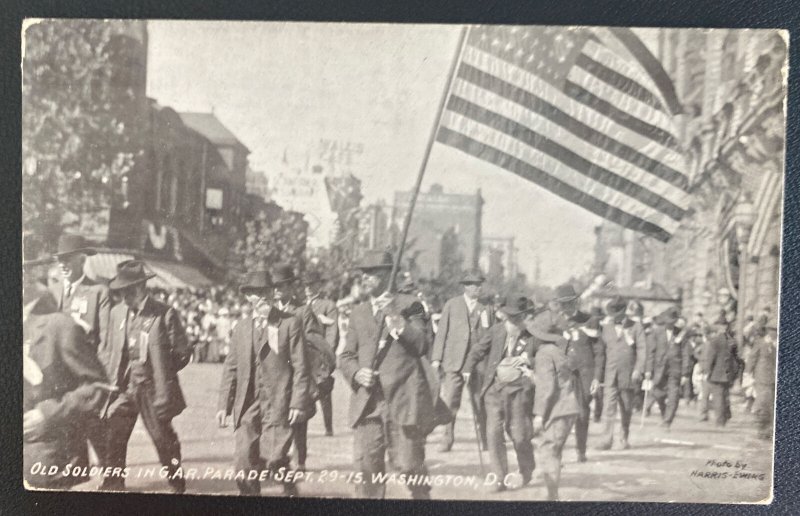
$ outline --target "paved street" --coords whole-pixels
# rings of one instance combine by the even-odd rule
[[[636,500],[713,502],[756,501],[766,498],[771,478],[771,444],[756,439],[752,417],[741,412],[738,397],[732,397],[734,418],[725,429],[718,431],[709,423],[699,423],[695,407],[681,405],[671,431],[660,430],[656,415],[644,420],[644,428],[640,429],[641,414],[634,415],[630,450],[592,451],[602,427],[594,423],[590,426],[589,462],[577,464],[573,436],[569,439],[564,454],[561,500],[588,501],[632,501]],[[222,366],[215,364],[191,364],[179,374],[189,407],[174,421],[183,447],[185,472],[195,467],[197,478],[187,480],[187,493],[236,495],[237,491],[234,481],[223,477],[225,470],[232,467],[233,439],[231,428],[219,429],[213,421]],[[536,473],[529,487],[488,495],[483,485],[485,474],[481,474],[468,402],[460,414],[456,429],[456,443],[450,453],[436,452],[439,430],[428,439],[427,462],[430,471],[443,484],[433,488],[432,497],[438,499],[541,500],[546,495],[543,483]],[[312,476],[299,484],[300,494],[309,496],[351,497],[353,487],[347,481],[352,469],[352,434],[346,422],[350,390],[338,376],[334,394],[334,437],[325,437],[319,412],[310,423],[308,468]],[[139,420],[130,442],[127,460],[132,472],[126,483],[131,491],[166,492],[166,482],[158,478],[158,463],[155,450]],[[389,482],[386,495],[395,498],[408,498],[406,487]],[[266,496],[281,495],[279,486],[269,486],[262,490]],[[80,489],[95,490],[99,481],[91,481]],[[515,470],[515,458],[509,442],[509,462]],[[151,478],[137,478],[149,471],[155,473]],[[484,462],[488,463],[488,454],[484,453]]]

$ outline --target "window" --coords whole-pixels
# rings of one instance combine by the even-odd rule
[[[219,152],[223,159],[229,171],[234,171],[234,152],[232,148],[219,148]]]

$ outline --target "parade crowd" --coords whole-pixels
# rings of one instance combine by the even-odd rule
[[[426,477],[425,446],[435,427],[444,427],[437,449],[445,454],[452,448],[461,399],[471,403],[477,446],[488,452],[490,467],[498,480],[491,491],[508,490],[509,463],[506,444],[509,440],[517,458],[517,488],[525,487],[539,468],[550,500],[558,499],[562,451],[574,428],[578,462],[588,461],[589,420],[602,421],[604,430],[594,449],[628,448],[632,415],[638,410],[669,428],[678,410],[697,409],[697,417],[721,428],[731,417],[731,388],[741,388],[747,408],[755,414],[760,438],[772,438],[777,328],[775,318],[767,312],[749,317],[739,347],[734,334],[736,310],[724,309],[708,322],[699,313],[686,318],[678,306],[647,315],[641,302],[616,296],[602,306],[583,306],[580,294],[571,284],[559,285],[551,299],[534,301],[524,295],[485,297],[481,270],[466,271],[460,281],[464,291],[439,306],[407,279],[396,294],[390,286],[393,256],[385,251],[369,251],[357,265],[359,281],[350,296],[331,300],[324,287],[333,280],[314,273],[298,277],[289,263],[247,273],[238,286],[167,292],[147,287],[152,275],[138,259],[119,263],[117,275],[107,283],[91,280],[84,272],[86,257],[96,252],[78,235],[62,235],[56,255],[24,264],[24,462],[26,482],[35,487],[69,487],[88,480],[86,475],[33,475],[35,463],[78,469],[89,464],[89,448],[107,472],[100,489],[124,490],[128,440],[139,416],[152,439],[172,490],[184,493],[181,446],[171,420],[186,408],[177,373],[191,361],[224,363],[215,419],[219,427],[233,427],[237,487],[242,495],[259,495],[263,477],[279,483],[286,496],[298,495],[297,483],[273,478],[282,467],[305,471],[308,422],[320,408],[327,436],[332,434],[334,371],[352,393],[348,421],[354,434],[355,495],[382,499],[386,485],[376,479],[389,468],[419,479]],[[423,481],[407,484],[413,499],[429,499],[432,485]],[[44,277],[35,272],[50,267]]]

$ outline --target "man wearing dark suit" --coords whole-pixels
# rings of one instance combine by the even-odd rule
[[[754,412],[758,426],[758,437],[764,439],[771,439],[772,434],[775,394],[777,350],[777,323],[775,319],[765,317],[759,323],[758,335],[749,359],[746,371],[753,376],[755,393]]]
[[[608,450],[612,445],[618,407],[621,414],[622,431],[621,445],[624,450],[630,447],[628,442],[634,392],[641,382],[646,360],[646,340],[641,324],[626,317],[627,301],[617,295],[605,306],[608,316],[601,326],[601,338],[605,351],[605,361],[603,369],[604,389],[604,406],[605,430],[603,440],[597,449]]]
[[[569,343],[567,350],[568,356],[578,369],[574,388],[579,402],[579,412],[575,424],[575,432],[578,462],[585,462],[587,446],[590,415],[590,405],[599,388],[605,356],[605,351],[599,337],[599,319],[578,309],[578,295],[571,284],[558,286],[555,296],[556,307],[563,319],[564,335]]]
[[[708,385],[711,397],[711,403],[716,416],[715,423],[717,427],[723,427],[731,417],[730,408],[729,390],[738,374],[738,360],[736,353],[735,343],[729,332],[729,323],[722,313],[713,325],[713,334],[705,347],[703,364],[704,378]]]
[[[155,275],[146,272],[142,261],[131,260],[119,263],[116,277],[111,280],[108,288],[119,293],[123,301],[111,310],[108,341],[105,352],[101,355],[108,377],[121,391],[108,408],[106,452],[103,466],[125,468],[128,440],[139,415],[152,439],[160,461],[167,471],[167,480],[173,492],[182,493],[185,489],[185,479],[177,474],[181,463],[181,449],[179,440],[170,421],[185,409],[186,405],[176,373],[190,361],[191,352],[179,315],[175,310],[153,299],[147,294],[146,282]],[[102,489],[117,490],[124,488],[124,478],[106,478],[102,484]]]
[[[445,431],[439,451],[448,452],[452,447],[454,440],[454,426],[457,413],[460,407],[464,382],[462,370],[470,350],[488,330],[494,321],[493,312],[478,300],[484,278],[479,270],[473,270],[464,274],[460,283],[464,286],[464,294],[450,299],[444,304],[434,341],[431,363],[434,369],[442,369],[441,397],[452,413],[453,422],[445,426]],[[475,367],[475,372],[468,386],[472,405],[484,449],[486,444],[485,409],[480,392],[485,366],[484,360]]]
[[[278,309],[296,316],[301,323],[304,341],[304,347],[310,375],[310,399],[305,418],[293,425],[294,443],[297,455],[298,469],[305,470],[307,455],[307,444],[308,422],[315,414],[315,400],[330,397],[332,386],[332,374],[335,367],[335,356],[324,337],[323,328],[310,306],[306,303],[299,302],[297,292],[297,278],[291,265],[282,263],[274,266],[271,276],[274,287],[274,301]]]
[[[506,431],[511,438],[516,454],[523,486],[530,481],[535,465],[532,441],[533,433],[531,417],[534,391],[532,367],[536,350],[535,339],[524,326],[525,321],[534,311],[534,304],[526,297],[519,297],[502,308],[505,320],[492,326],[470,352],[462,370],[468,377],[478,364],[488,356],[487,366],[481,391],[485,403],[487,415],[487,434],[491,467],[498,480],[490,489],[496,492],[505,490],[507,486],[508,462],[504,439]]]
[[[336,361],[335,352],[339,343],[338,312],[335,302],[322,296],[320,288],[324,280],[318,272],[310,272],[305,279],[305,289],[306,304],[311,310],[322,327],[324,337],[329,347],[322,350],[321,357],[316,368],[319,378],[318,388],[320,405],[322,413],[326,436],[333,436],[332,413],[332,392],[334,384],[333,373]]]
[[[424,439],[433,430],[433,398],[423,362],[428,347],[421,303],[411,296],[387,293],[392,265],[392,255],[386,252],[373,251],[367,253],[358,268],[363,273],[362,286],[369,298],[355,307],[350,315],[345,348],[339,356],[339,368],[353,390],[350,408],[349,421],[354,430],[355,470],[363,476],[363,482],[356,484],[356,494],[361,497],[382,498],[385,493],[385,483],[373,481],[376,474],[384,474],[387,446],[402,474],[426,476]],[[414,499],[429,499],[430,486],[408,484]]]
[[[216,419],[220,427],[226,427],[231,415],[234,428],[236,469],[257,477],[237,481],[240,493],[246,495],[260,495],[259,476],[264,469],[275,471],[290,464],[289,451],[293,438],[292,426],[306,418],[310,403],[309,388],[309,375],[301,322],[292,314],[278,309],[274,302],[272,281],[268,271],[254,271],[247,274],[239,290],[253,306],[252,315],[244,316],[233,329],[229,354],[225,360]],[[284,495],[294,496],[298,493],[293,482],[283,482]]]
[[[546,340],[541,342],[535,357],[534,375],[536,384],[533,412],[534,416],[533,425],[534,434],[543,433],[543,440],[539,448],[540,465],[547,492],[548,500],[557,500],[560,477],[562,450],[572,427],[582,410],[578,403],[584,403],[582,395],[575,390],[575,380],[580,378],[578,360],[579,354],[570,355],[569,348],[580,344],[574,339],[559,339],[559,341]],[[560,347],[561,343],[567,347],[566,351]],[[567,294],[566,290],[562,290],[562,294]],[[588,410],[586,414],[588,423]]]
[[[647,338],[647,358],[645,368],[645,381],[652,385],[652,401],[658,404],[662,418],[661,426],[669,428],[675,416],[678,406],[681,386],[687,384],[690,373],[690,346],[684,342],[684,334],[676,326],[680,316],[677,308],[673,307],[665,311],[656,318],[656,322]],[[649,413],[650,407],[644,409]]]
[[[23,477],[27,486],[37,488],[64,489],[88,481],[90,476],[70,474],[72,469],[79,471],[88,465],[85,421],[89,418],[97,418],[112,388],[106,381],[106,375],[94,351],[89,345],[83,330],[72,318],[59,312],[56,299],[42,286],[35,285],[29,277],[24,277],[23,302]],[[48,469],[55,466],[60,471],[54,475],[37,475],[34,466],[38,463]]]
[[[94,255],[96,250],[88,246],[82,236],[70,234],[62,234],[59,239],[57,252],[54,256],[59,265],[62,277],[62,286],[57,297],[59,310],[70,316],[84,330],[88,344],[95,353],[102,355],[105,351],[111,305],[108,287],[103,283],[93,280],[85,275],[85,265],[87,256]],[[99,458],[105,454],[104,421],[87,416],[86,429],[88,438]]]

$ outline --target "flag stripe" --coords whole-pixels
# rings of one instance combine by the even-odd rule
[[[680,151],[679,144],[669,132],[630,115],[619,109],[606,100],[598,97],[581,86],[567,79],[564,86],[564,92],[573,99],[605,115],[621,125],[650,139],[676,151]]]
[[[583,53],[578,56],[576,60],[576,65],[623,93],[632,97],[660,111],[663,111],[662,103],[650,91],[631,78],[621,74]]]
[[[448,111],[443,118],[443,126],[466,135],[475,140],[528,163],[576,189],[596,197],[607,204],[615,206],[671,232],[680,224],[663,213],[655,210],[633,197],[595,181],[588,180],[584,175],[550,156],[534,149],[500,131],[490,128],[452,111]]]
[[[453,94],[483,107],[493,112],[515,121],[521,125],[547,135],[551,139],[567,147],[582,157],[595,163],[652,191],[660,192],[663,197],[670,200],[682,210],[688,209],[690,196],[687,192],[664,180],[634,162],[622,159],[613,152],[596,145],[591,141],[573,133],[553,120],[491,91],[487,90],[461,79],[456,79],[453,88]]]
[[[527,93],[529,97],[522,94],[509,100],[522,99],[526,102],[538,98],[545,102],[562,114],[557,116],[545,115],[556,120],[567,119],[577,120],[588,128],[598,131],[602,135],[615,135],[616,141],[622,142],[656,162],[663,162],[669,171],[666,175],[675,179],[669,181],[676,184],[682,183],[681,187],[688,190],[688,178],[678,171],[683,168],[684,158],[682,154],[623,126],[611,119],[574,101],[550,83],[523,69],[508,62],[499,60],[492,55],[468,46],[464,52],[462,66],[473,67],[487,76],[484,82],[488,84],[509,84]]]
[[[592,195],[581,191],[546,173],[540,169],[490,146],[477,141],[463,134],[451,130],[446,127],[441,126],[437,134],[437,141],[459,149],[466,153],[510,171],[527,180],[534,182],[567,200],[582,207],[595,214],[628,228],[644,232],[663,242],[669,241],[670,233],[657,225],[604,202]]]
[[[638,61],[651,78],[660,91],[670,110],[671,114],[675,115],[682,112],[682,107],[677,97],[673,82],[668,75],[661,64],[638,37],[629,28],[619,27],[614,27],[609,30],[631,53]]]
[[[455,95],[451,95],[447,108],[479,123],[490,127],[515,139],[535,150],[539,151],[564,164],[588,178],[610,188],[636,199],[645,205],[667,215],[677,221],[685,215],[685,211],[673,203],[636,183],[582,157],[570,149],[515,121],[499,114],[485,109]]]
[[[633,117],[664,131],[669,134],[673,128],[673,123],[667,115],[636,99],[622,93],[580,68],[576,67],[569,72],[568,79],[581,86],[594,95],[602,99],[614,99],[614,104],[617,109]]]
[[[577,137],[644,170],[686,192],[689,188],[688,179],[675,169],[621,142],[594,128],[602,125],[595,118],[594,122],[586,116],[586,110],[582,110],[586,123],[570,115],[550,102],[517,85],[511,84],[493,75],[466,63],[462,63],[457,77],[519,105],[534,113],[553,121]],[[540,88],[539,95],[546,94],[547,90]]]
[[[782,191],[782,186],[781,175],[771,172],[767,172],[767,176],[763,180],[757,196],[757,200],[755,207],[757,216],[748,245],[748,251],[751,256],[756,256],[767,234],[772,216],[776,207],[776,203],[780,202]]]

